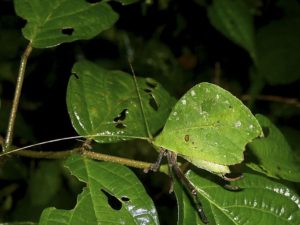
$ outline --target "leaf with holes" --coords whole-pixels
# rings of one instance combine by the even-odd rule
[[[256,117],[260,123],[264,131],[265,137],[260,139],[254,140],[254,142],[249,144],[250,156],[252,155],[254,159],[253,162],[246,163],[249,167],[257,171],[278,179],[284,179],[296,182],[300,182],[300,162],[296,161],[297,157],[295,157],[295,154],[290,147],[282,133],[280,131],[269,119],[262,115],[256,115]]]
[[[149,138],[147,132],[136,88],[132,76],[121,71],[113,71],[107,70],[87,61],[82,61],[75,64],[72,71],[75,75],[70,78],[67,91],[67,102],[68,110],[73,126],[80,135],[87,136],[100,143],[113,142],[135,138],[145,139]],[[169,114],[175,100],[163,89],[161,85],[152,79],[148,78],[138,78],[137,80],[146,117],[148,121],[151,121],[150,131],[153,135],[163,126]]]
[[[252,17],[248,8],[243,1],[237,0],[214,0],[212,4],[208,8],[208,16],[212,25],[225,36],[232,41],[243,48],[247,51],[254,61],[256,61],[255,39],[254,36],[254,28],[253,24]]]
[[[89,3],[84,0],[53,0],[49,1],[35,0],[14,0],[16,13],[21,17],[27,20],[27,24],[22,31],[25,38],[32,42],[32,46],[36,48],[43,48],[52,47],[66,42],[70,42],[83,39],[90,39],[94,37],[104,30],[109,28],[118,20],[118,14],[114,12],[110,6],[104,1],[96,3]]]
[[[154,225],[159,224],[155,207],[152,201],[147,194],[143,186],[131,170],[126,167],[116,164],[104,162],[98,162],[78,156],[73,156],[66,161],[66,165],[74,176],[88,185],[78,197],[76,206],[71,210],[62,210],[53,208],[49,208],[43,211],[40,220],[40,225],[65,225],[104,224],[135,224],[140,225],[145,224]]]
[[[298,225],[300,220],[300,197],[293,190],[288,187],[264,177],[246,173],[242,179],[233,183],[232,185],[236,185],[241,189],[237,191],[230,191],[225,189],[216,183],[202,177],[192,171],[188,171],[187,177],[192,183],[200,194],[200,198],[204,208],[204,211],[211,225],[217,224],[228,225],[262,224],[267,225],[281,224],[290,225]]]
[[[241,101],[225,90],[215,85],[208,83],[202,83],[195,86],[186,93],[177,103],[174,107],[161,134],[155,139],[154,144],[177,153],[195,165],[214,173],[221,174],[230,173],[228,165],[233,165],[239,163],[243,160],[243,153],[246,144],[258,136],[262,135],[262,130],[258,122],[247,107]]]

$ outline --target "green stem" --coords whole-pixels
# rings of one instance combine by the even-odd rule
[[[42,159],[40,158],[47,159],[64,159],[75,153],[76,153],[80,152],[80,148],[74,148],[76,149],[61,151],[39,151],[27,150],[23,150],[13,153],[13,154],[25,157],[33,158],[37,158]]]
[[[120,164],[131,167],[142,169],[148,169],[153,164],[146,162],[140,161],[114,156],[104,154],[85,150],[81,152],[81,148],[74,148],[76,149],[61,151],[56,152],[54,151],[41,151],[25,150],[21,150],[17,152],[11,153],[13,154],[25,157],[33,158],[46,159],[64,159],[72,155],[73,154],[78,153],[85,157],[97,160],[106,161],[108,161]]]
[[[3,152],[8,152],[12,143],[14,128],[15,121],[17,112],[22,89],[25,72],[28,58],[32,50],[31,41],[27,46],[21,58],[21,60],[18,75],[13,103],[9,119],[5,142],[3,148]]]
[[[112,156],[95,152],[89,151],[83,151],[82,154],[85,157],[97,160],[108,161],[120,164],[131,167],[142,169],[149,169],[152,164],[153,163],[148,163],[146,162],[129,159],[115,156]]]
[[[108,161],[124,165],[131,167],[143,169],[146,171],[152,166],[152,163],[134,160],[129,159],[115,156],[108,155],[87,150],[83,150],[85,149],[81,147],[79,148],[75,148],[70,150],[60,151],[43,151],[23,150],[7,152],[0,154],[0,158],[1,160],[3,156],[12,154],[22,156],[24,157],[44,159],[63,159],[68,157],[72,155],[73,154],[80,154],[85,157],[97,160]],[[0,135],[0,145],[4,144],[3,143],[3,140]]]

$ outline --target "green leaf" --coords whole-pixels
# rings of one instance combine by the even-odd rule
[[[61,224],[71,225],[94,224],[102,225],[113,224],[159,224],[155,207],[152,201],[147,194],[143,186],[131,170],[126,167],[116,164],[104,162],[98,162],[77,156],[73,156],[66,161],[66,165],[72,173],[80,180],[86,183],[87,187],[83,191],[78,197],[76,206],[71,210],[61,210],[53,208],[49,208],[44,211],[40,219],[40,225]]]
[[[178,208],[178,220],[177,225],[187,225],[185,224],[192,225],[201,225],[205,224],[201,221],[199,216],[195,208],[185,190],[180,183],[176,180],[174,180],[174,192],[176,197]]]
[[[204,211],[211,225],[217,224],[228,225],[262,224],[267,225],[281,224],[290,225],[298,225],[300,220],[300,198],[293,190],[281,184],[261,176],[250,174],[244,174],[244,177],[240,180],[232,183],[240,187],[240,191],[231,191],[227,190],[215,183],[198,175],[192,171],[188,171],[187,178],[193,183],[200,195],[204,207]]]
[[[246,144],[256,137],[262,134],[261,128],[258,122],[247,107],[242,102],[227,91],[215,85],[208,83],[202,83],[195,86],[191,89],[177,102],[170,115],[162,132],[157,138],[154,143],[156,145],[175,152],[182,156],[197,166],[212,172],[221,173],[229,173],[228,169],[222,167],[222,165],[231,165],[239,163],[243,160],[243,152]]]
[[[265,136],[264,138],[254,140],[253,142],[249,144],[249,149],[255,158],[254,162],[247,163],[248,166],[256,171],[260,172],[272,177],[279,179],[284,179],[296,182],[300,182],[300,162],[297,162],[296,159],[295,154],[291,148],[283,135],[280,131],[269,119],[262,115],[255,115],[264,130]]]
[[[104,30],[108,29],[115,23],[118,18],[118,16],[105,1],[91,4],[84,0],[53,0],[49,1],[35,0],[15,0],[15,9],[17,14],[28,21],[22,31],[25,38],[32,42],[32,46],[36,48],[43,48],[52,47],[66,42],[70,42],[82,39],[90,39],[94,37]]]
[[[121,71],[113,71],[107,70],[87,61],[82,61],[75,64],[72,72],[77,75],[70,78],[67,93],[67,102],[68,110],[73,126],[80,135],[95,135],[90,137],[99,143],[109,142],[113,142],[135,138],[147,139],[148,137],[142,112],[132,76]],[[158,131],[164,124],[170,111],[174,101],[161,85],[152,79],[148,78],[139,78],[137,79],[147,120],[151,122],[150,130],[152,134]]]
[[[61,164],[57,161],[42,161],[34,174],[30,177],[29,184],[29,190],[30,202],[34,205],[38,206],[39,205],[45,205],[50,202],[50,201],[59,190],[62,184],[62,171]]]
[[[253,20],[249,10],[244,2],[240,0],[214,0],[212,4],[208,8],[208,16],[212,25],[220,32],[229,39],[246,50],[252,58],[256,63],[256,55],[255,44]]]
[[[296,29],[300,27],[300,18],[295,19],[291,18],[289,19],[277,20],[262,28],[258,31],[257,36],[258,67],[258,72],[260,76],[265,78],[268,83],[273,85],[284,84],[288,84],[300,79],[300,67],[299,63],[300,59],[300,47],[299,43],[300,37],[300,29]]]

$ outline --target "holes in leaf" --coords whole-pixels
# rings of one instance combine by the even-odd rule
[[[126,128],[126,124],[125,124],[121,122],[117,122],[115,126],[115,127],[119,129],[123,129]]]
[[[113,119],[114,123],[115,123],[115,127],[119,129],[123,129],[126,128],[126,123],[125,125],[124,121],[126,118],[127,112],[128,114],[128,109],[124,109],[118,116]]]
[[[268,137],[270,132],[269,128],[267,127],[262,127],[263,133],[264,133],[264,137]]]
[[[122,207],[122,202],[117,198],[106,191],[102,189],[100,190],[106,195],[108,204],[109,204],[112,209],[116,210],[120,210]]]
[[[123,202],[127,202],[131,200],[126,196],[122,196],[124,197],[121,197],[121,199]]]
[[[155,89],[158,85],[158,83],[154,80],[150,78],[146,78],[146,84],[150,90],[153,89]]]
[[[151,93],[153,91],[150,89],[146,88],[143,90],[147,93]]]
[[[71,75],[72,75],[77,79],[79,79],[79,76],[75,73],[71,73]]]
[[[158,111],[159,106],[153,94],[151,93],[149,93],[150,98],[149,101],[149,105],[156,111]]]
[[[158,83],[154,80],[150,78],[146,78],[145,81],[145,82],[148,87],[142,90],[144,91],[144,92],[148,94],[150,98],[149,101],[149,105],[156,111],[158,111],[159,105],[156,99],[154,94],[152,93],[154,88],[155,89],[158,85]]]
[[[189,135],[185,135],[184,139],[187,143],[189,141],[190,137]]]
[[[62,28],[61,30],[62,34],[70,36],[73,34],[74,30],[75,29],[70,27],[68,28]]]

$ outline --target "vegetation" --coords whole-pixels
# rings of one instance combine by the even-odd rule
[[[11,1],[1,0],[0,96],[0,124],[2,152],[0,156],[0,221],[5,224],[213,224],[231,225],[236,224],[300,224],[299,186],[300,176],[299,138],[300,104],[299,100],[300,56],[300,3],[295,0],[261,1],[236,0],[148,1],[127,0],[107,1],[75,0],[17,0]],[[158,155],[165,157],[159,170],[154,166]]]

